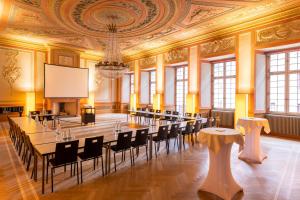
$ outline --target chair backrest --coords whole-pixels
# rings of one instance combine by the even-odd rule
[[[164,126],[160,126],[158,132],[157,136],[159,140],[163,140],[167,139],[168,131],[168,125],[162,125]]]
[[[149,111],[150,112],[154,112],[154,109],[150,108]]]
[[[116,146],[117,144],[117,149],[122,150],[123,150],[127,149],[131,147],[132,131],[127,131],[129,132],[122,132],[118,134],[117,142]]]
[[[173,111],[173,115],[179,115],[179,112],[177,111]],[[177,117],[172,117],[172,120],[175,120],[173,121],[177,120]]]
[[[180,124],[179,123],[175,123],[171,125],[170,133],[170,137],[177,137],[179,133],[180,128]]]
[[[67,163],[69,163],[77,161],[77,156],[79,140],[74,140],[76,141],[71,141],[59,143],[56,144],[55,157],[55,162],[57,165],[61,165]]]
[[[199,132],[202,126],[202,120],[196,120],[196,122],[194,126],[194,132],[197,133]]]
[[[192,115],[192,113],[185,113],[186,118],[187,117],[191,117]]]
[[[99,157],[102,153],[103,144],[104,136],[98,136],[96,137],[86,138],[85,141],[84,152],[85,158]]]
[[[172,111],[166,110],[166,112],[165,110],[166,114],[172,114]]]
[[[186,127],[185,128],[185,132],[188,133],[192,133],[193,131],[193,127],[194,121],[187,121]]]
[[[147,143],[148,133],[149,129],[147,128],[145,129],[140,129],[136,131],[136,135],[135,140],[136,145],[145,145]]]
[[[179,112],[177,111],[173,111],[173,115],[179,115]]]
[[[156,110],[156,113],[161,113],[161,110]]]

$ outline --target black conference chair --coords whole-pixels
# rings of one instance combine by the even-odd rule
[[[175,123],[171,125],[171,127],[170,131],[167,136],[168,141],[168,145],[169,143],[170,145],[170,140],[172,139],[176,139],[174,141],[174,149],[177,141],[177,145],[179,149],[179,143],[178,136],[180,133],[180,125],[179,123]],[[168,146],[168,153],[169,151],[169,145]]]
[[[104,136],[99,136],[95,137],[87,138],[85,140],[84,151],[77,154],[81,160],[80,162],[81,172],[81,183],[83,182],[83,178],[82,173],[83,175],[82,168],[82,163],[85,161],[93,159],[94,167],[94,171],[96,167],[96,159],[98,160],[99,157],[101,157],[102,169],[102,176],[104,176],[104,168],[102,152]]]
[[[162,125],[164,126],[160,126],[158,131],[157,136],[154,136],[153,139],[155,146],[155,154],[157,158],[157,152],[159,151],[160,143],[160,142],[165,141],[166,143],[166,147],[168,150],[168,138],[167,140],[168,132],[168,125]],[[158,144],[158,145],[155,144],[159,143]]]
[[[164,120],[168,121],[172,121],[172,117],[170,116],[166,116],[165,115]],[[169,115],[173,114],[172,113],[172,111],[166,110],[165,113]]]
[[[149,129],[148,128],[146,129],[140,129],[136,131],[135,141],[132,141],[131,143],[131,147],[132,145],[133,149],[136,149],[136,153],[138,157],[139,154],[139,147],[145,146],[146,150],[146,154],[147,160],[148,162],[148,133]],[[133,157],[133,164],[134,162],[134,155]]]
[[[191,136],[193,133],[194,129],[193,127],[194,121],[187,121],[187,123],[184,131],[182,131],[183,139],[183,145],[185,148],[185,136]]]
[[[196,139],[197,137],[197,133],[201,130],[202,126],[202,120],[196,120],[193,130],[193,134],[195,134]]]
[[[71,168],[74,163],[74,169],[76,166],[77,172],[77,182],[79,185],[79,174],[77,158],[78,148],[79,141],[77,140],[73,141],[70,141],[61,143],[57,143],[56,146],[55,154],[54,158],[50,159],[48,163],[49,163],[51,164],[51,190],[53,193],[53,179],[54,169],[57,168],[68,165],[71,165]],[[45,178],[48,178],[48,164],[47,165],[47,177]],[[71,174],[72,172],[72,167],[71,169]]]
[[[125,161],[126,153],[127,150],[131,151],[130,152],[131,165],[133,165],[132,156],[131,142],[132,136],[132,131],[128,131],[130,132],[123,132],[118,134],[117,143],[116,145],[111,146],[111,150],[115,151],[114,152],[114,162],[115,172],[116,170],[116,159],[115,154],[121,152],[122,152],[122,161]]]
[[[177,111],[173,111],[173,115],[177,115],[178,116],[179,114],[179,112]],[[174,117],[172,117],[172,121],[177,121],[178,119],[178,117]]]

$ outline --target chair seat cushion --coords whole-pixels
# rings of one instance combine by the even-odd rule
[[[55,167],[56,166],[67,164],[75,162],[77,162],[77,158],[76,157],[76,161],[68,162],[69,161],[65,162],[61,163],[61,161],[59,164],[55,158],[53,158],[49,160],[49,163],[53,166]]]
[[[146,145],[146,143],[144,144],[140,144],[135,141],[132,141],[131,145],[132,147],[136,147]]]
[[[118,146],[116,145],[112,145],[111,147],[111,151],[112,150],[116,152],[129,149],[131,147],[125,148],[121,149],[123,148],[118,148]]]
[[[164,139],[159,138],[156,136],[154,136],[153,139],[153,141],[158,142],[159,141],[163,141]]]

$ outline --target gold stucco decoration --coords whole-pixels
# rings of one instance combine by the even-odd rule
[[[6,54],[7,58],[5,63],[3,66],[2,72],[1,73],[3,78],[8,84],[10,88],[11,92],[13,92],[12,91],[15,81],[19,79],[21,75],[21,67],[18,67],[17,64],[17,58],[16,58],[19,52],[15,50],[10,50],[6,52]]]

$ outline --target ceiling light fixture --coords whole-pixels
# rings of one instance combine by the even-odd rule
[[[100,78],[103,77],[111,79],[116,79],[122,77],[124,73],[128,71],[129,70],[129,66],[123,63],[122,60],[119,43],[118,44],[117,32],[117,28],[115,23],[113,23],[107,25],[108,31],[108,36],[107,38],[104,59],[95,65],[97,71],[99,72]]]

